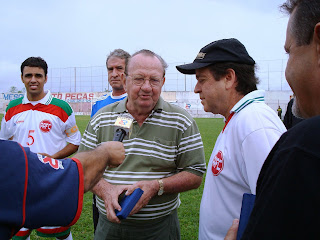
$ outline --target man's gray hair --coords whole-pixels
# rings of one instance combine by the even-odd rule
[[[107,58],[106,61],[106,65],[108,68],[108,60],[112,57],[116,57],[122,59],[126,60],[125,61],[125,74],[127,71],[127,66],[129,59],[131,56],[130,54],[122,49],[115,49],[114,51],[110,52],[110,53]]]

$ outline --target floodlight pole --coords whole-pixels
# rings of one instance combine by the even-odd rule
[[[186,91],[186,74],[184,74],[185,82],[185,93]],[[185,66],[185,61],[184,64]]]
[[[74,67],[74,79],[75,85],[74,83],[75,87],[75,90],[74,90],[76,93],[76,67]]]

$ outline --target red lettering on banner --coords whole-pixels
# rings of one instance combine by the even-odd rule
[[[64,100],[83,100],[92,100],[94,98],[95,94],[93,93],[71,93],[69,92],[64,94]],[[53,97],[60,98],[58,99],[63,99],[63,94],[59,93],[52,93]]]
[[[52,93],[52,96],[59,99],[62,99],[62,94],[60,93]]]

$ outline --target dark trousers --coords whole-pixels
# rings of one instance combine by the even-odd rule
[[[94,238],[94,240],[180,240],[180,229],[178,217],[176,209],[170,214],[157,220],[145,221],[141,221],[144,223],[136,224],[122,221],[122,223],[120,224],[110,222],[104,215],[100,214],[98,223]]]
[[[93,217],[94,233],[96,230],[99,218],[99,212],[97,207],[96,206],[96,198],[94,197],[96,197],[93,193],[92,211],[93,209]]]

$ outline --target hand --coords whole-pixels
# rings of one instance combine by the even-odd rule
[[[132,210],[129,215],[130,216],[138,212],[142,208],[147,205],[152,198],[153,197],[156,195],[159,189],[159,184],[157,180],[154,180],[150,181],[140,181],[132,185],[128,186],[128,188],[126,194],[127,195],[131,195],[133,191],[137,188],[141,188],[144,192],[139,200],[135,206]]]
[[[108,166],[112,167],[116,167],[120,165],[123,161],[125,157],[125,150],[122,142],[114,141],[107,141],[109,142],[104,142],[100,144],[100,145],[108,150]]]
[[[129,186],[127,185],[112,185],[103,179],[99,181],[99,182],[94,188],[94,193],[104,200],[104,202],[106,210],[108,220],[115,223],[120,223],[120,221],[116,215],[115,212],[116,208],[119,212],[121,209],[121,207],[118,202],[119,195],[125,191],[126,191]]]
[[[237,233],[239,225],[239,219],[234,219],[231,226],[228,231],[224,239],[225,240],[236,240],[237,236]]]
[[[54,158],[50,155],[45,153],[38,153],[39,154],[50,158]]]
[[[125,157],[125,152],[122,142],[117,142],[112,141],[110,142],[105,142],[101,144],[96,148],[90,151],[86,151],[80,152],[74,155],[74,158],[77,158],[81,163],[83,168],[84,178],[84,190],[85,192],[91,189],[96,185],[103,175],[103,173],[108,165],[117,166],[122,163]],[[99,194],[96,195],[100,196]]]

